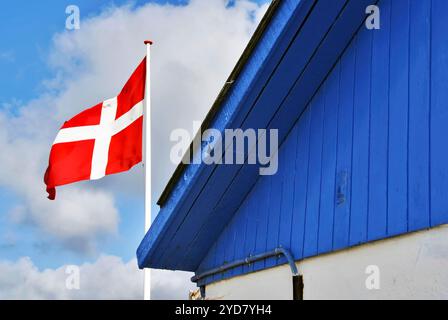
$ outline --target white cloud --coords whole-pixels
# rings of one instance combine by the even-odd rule
[[[0,173],[0,184],[14,191],[21,196],[22,204],[13,209],[10,213],[11,221],[18,223],[30,223],[37,226],[44,233],[54,237],[70,248],[83,252],[93,252],[95,244],[95,240],[98,236],[116,233],[119,219],[118,211],[115,206],[114,199],[111,193],[94,189],[86,185],[60,189],[58,201],[47,201],[42,177],[45,166],[45,161],[49,151],[49,145],[42,136],[47,127],[52,125],[51,121],[42,118],[41,127],[37,124],[38,120],[31,115],[35,110],[27,106],[18,118],[6,118],[4,114],[0,114],[0,146],[2,150],[0,157],[1,166]]]
[[[11,222],[32,224],[41,232],[43,239],[52,239],[52,243],[79,252],[94,252],[100,236],[116,234],[120,217],[115,201],[116,195],[125,193],[141,199],[143,190],[141,168],[137,167],[129,173],[113,176],[94,182],[85,182],[59,188],[56,202],[47,201],[43,180],[50,147],[58,128],[63,122],[82,110],[117,94],[144,54],[143,40],[149,38],[155,41],[152,52],[153,108],[153,179],[154,200],[159,195],[176,165],[169,161],[169,134],[173,128],[191,128],[192,121],[203,119],[247,42],[266,8],[247,1],[237,1],[235,6],[226,9],[226,0],[207,1],[193,0],[186,6],[176,6],[150,4],[137,8],[129,6],[108,8],[99,16],[83,20],[79,31],[55,34],[48,63],[54,74],[53,78],[44,80],[40,96],[26,103],[14,102],[14,107],[0,108],[0,186],[15,192],[21,203],[9,213]],[[75,299],[120,298],[138,299],[142,297],[142,272],[137,269],[135,260],[125,263],[118,257],[102,256],[94,263],[81,265],[81,291],[68,291],[65,286],[65,268],[38,270],[30,258],[23,258],[15,262],[0,262],[0,299]],[[189,281],[189,273],[152,270],[153,298],[187,298],[188,290],[194,287]],[[13,105],[2,101],[3,106]]]
[[[47,201],[42,180],[47,163],[49,150],[58,128],[63,122],[82,110],[117,94],[144,54],[143,40],[149,38],[155,41],[153,48],[153,132],[154,200],[159,195],[175,166],[169,160],[169,134],[173,128],[190,128],[193,120],[200,120],[204,117],[266,8],[244,0],[238,1],[234,7],[226,7],[227,1],[221,0],[208,1],[192,0],[188,6],[177,6],[150,4],[136,8],[129,6],[108,8],[99,16],[83,20],[80,31],[63,32],[54,36],[49,63],[55,76],[42,82],[45,89],[38,98],[12,110],[7,108],[0,111],[0,185],[14,191],[23,202],[12,215],[15,221],[32,223],[41,231],[50,236],[78,250],[94,249],[99,235],[115,234],[119,220],[119,213],[115,203],[116,194],[125,193],[142,197],[141,167],[135,168],[131,173],[108,177],[98,182],[90,182],[59,188],[56,202]]]
[[[67,265],[54,269],[39,270],[29,258],[22,258],[16,262],[0,261],[0,299],[77,299],[143,299],[143,272],[137,268],[136,259],[124,263],[120,257],[103,255],[96,261],[92,263],[86,263],[79,266],[79,290],[67,288],[66,281],[74,273],[67,273]],[[152,272],[152,299],[187,299],[189,290],[195,287],[188,279],[190,275],[183,272],[166,272],[156,270]]]

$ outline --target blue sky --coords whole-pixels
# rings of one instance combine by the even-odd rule
[[[14,109],[29,100],[37,97],[42,91],[41,81],[52,76],[52,70],[48,68],[46,60],[49,53],[51,41],[55,33],[63,31],[66,19],[65,8],[74,1],[56,1],[52,0],[32,1],[21,0],[2,4],[0,30],[10,30],[2,33],[2,40],[0,44],[0,108],[10,103]],[[57,245],[53,248],[44,243],[46,237],[28,225],[15,225],[8,222],[7,216],[4,214],[0,216],[0,234],[5,235],[6,241],[0,248],[0,259],[15,260],[23,256],[30,256],[39,268],[56,267],[62,264],[74,264],[84,262],[87,258],[70,251],[60,250]],[[126,261],[135,256],[135,252],[142,235],[135,231],[141,229],[143,224],[143,202],[136,198],[127,199],[123,197],[118,199],[118,204],[122,217],[119,227],[119,235],[114,239],[105,241],[102,245],[102,251],[123,257]],[[137,7],[149,1],[138,0],[134,1],[117,0],[113,1],[103,0],[77,0],[76,4],[80,9],[82,19],[97,15],[107,7],[128,4]],[[0,188],[0,212],[8,212],[21,201],[14,193],[5,188]],[[183,5],[187,1],[180,0],[154,1],[165,4]],[[9,237],[13,232],[21,241],[16,241],[14,246],[8,245]]]
[[[65,10],[67,6],[75,3],[80,8],[82,19],[97,15],[106,8],[112,5],[118,6],[131,3],[134,7],[149,2],[141,0],[128,1],[124,0],[82,0],[70,1],[60,0],[56,1],[52,0],[34,1],[18,0],[13,2],[2,3],[2,9],[0,13],[0,27],[2,31],[2,40],[0,44],[0,67],[2,71],[0,75],[0,101],[12,102],[17,99],[22,101],[34,98],[41,88],[39,84],[42,79],[51,76],[45,62],[53,35],[64,28],[66,17]],[[160,0],[152,2],[180,5],[185,4],[184,0]]]
[[[0,13],[0,27],[2,34],[0,45],[0,147],[4,152],[0,157],[0,274],[3,261],[14,262],[28,256],[39,270],[54,269],[69,264],[93,263],[103,254],[122,258],[125,263],[135,258],[135,252],[143,236],[144,214],[141,179],[142,169],[138,166],[129,173],[105,178],[99,181],[78,183],[74,188],[61,188],[64,193],[52,205],[47,202],[42,178],[51,143],[62,121],[84,109],[117,93],[143,53],[141,38],[146,36],[146,30],[137,36],[141,25],[127,27],[135,19],[147,24],[147,18],[138,15],[145,8],[160,15],[146,26],[161,42],[154,55],[160,62],[154,65],[155,91],[154,98],[157,123],[155,135],[160,140],[168,140],[170,130],[179,127],[191,128],[192,120],[200,120],[206,113],[245,46],[256,25],[255,16],[259,20],[265,9],[243,1],[229,1],[225,7],[223,0],[215,0],[214,5],[196,0],[195,6],[184,0],[129,1],[125,0],[28,1],[20,0],[3,4]],[[73,239],[64,237],[52,221],[52,214],[65,214],[65,207],[58,209],[57,204],[73,205],[70,201],[71,197],[83,199],[86,211],[80,215],[93,230],[91,238],[80,230],[70,229],[70,221],[79,222],[72,215],[65,226],[60,216],[53,218],[61,224],[60,229],[76,233]],[[157,166],[154,199],[155,201],[176,164],[167,164],[169,147],[157,144],[154,162]],[[66,7],[74,3],[81,9],[81,31],[65,31]],[[116,33],[121,47],[116,50],[106,50],[108,45],[98,44],[103,36],[112,39]],[[79,195],[90,190],[98,196],[98,205],[113,213],[104,212],[98,217],[95,213],[95,196]],[[75,243],[86,236],[86,243],[94,243],[94,250],[78,250]],[[68,66],[72,58],[90,62],[90,69]],[[210,11],[224,17],[220,20],[214,16],[201,22],[196,16],[203,17]],[[74,70],[73,76],[65,74],[60,79],[57,72],[61,70]],[[54,54],[62,63],[55,68],[50,62]],[[149,2],[164,5],[150,10],[144,6]],[[98,224],[103,220],[111,225],[103,230]],[[171,8],[187,8],[191,11],[182,13]],[[193,40],[189,42],[190,34],[183,34],[190,26]],[[54,87],[48,86],[48,80],[59,83]],[[91,22],[86,31],[82,26],[85,21]],[[65,51],[72,44],[75,52]],[[253,0],[263,5],[267,0]],[[131,9],[121,9],[125,5],[130,5]],[[97,32],[95,37],[90,37],[89,33]],[[178,96],[171,94],[174,87]],[[134,34],[136,39],[127,39]],[[73,208],[66,208],[73,214]],[[109,31],[108,26],[117,30]]]

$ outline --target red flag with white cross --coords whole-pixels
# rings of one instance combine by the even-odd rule
[[[146,57],[139,65],[125,85],[119,95],[96,105],[80,113],[64,124],[59,131],[51,149],[48,168],[45,174],[44,181],[46,185],[49,199],[54,200],[56,193],[55,187],[83,180],[96,180],[108,175],[126,171],[142,161],[142,141],[144,100],[145,96],[146,66]]]

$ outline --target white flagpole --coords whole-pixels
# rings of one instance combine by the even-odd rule
[[[152,84],[150,78],[151,72],[150,65],[151,61],[150,50],[153,41],[146,40],[144,42],[146,46],[146,78],[144,112],[144,120],[143,151],[143,155],[145,187],[145,234],[150,229],[151,223],[151,208],[152,204],[151,183],[151,91],[150,89]],[[150,269],[146,268],[144,270],[144,300],[151,300],[151,276]]]

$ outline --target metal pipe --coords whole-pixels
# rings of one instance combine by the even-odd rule
[[[237,260],[233,262],[225,264],[219,267],[214,268],[204,272],[198,275],[193,276],[191,279],[192,282],[197,282],[204,278],[215,274],[224,272],[230,269],[243,265],[248,264],[271,257],[281,255],[285,256],[290,267],[293,276],[298,276],[299,274],[293,257],[289,251],[283,247],[279,247],[271,251],[251,256],[244,259]]]

